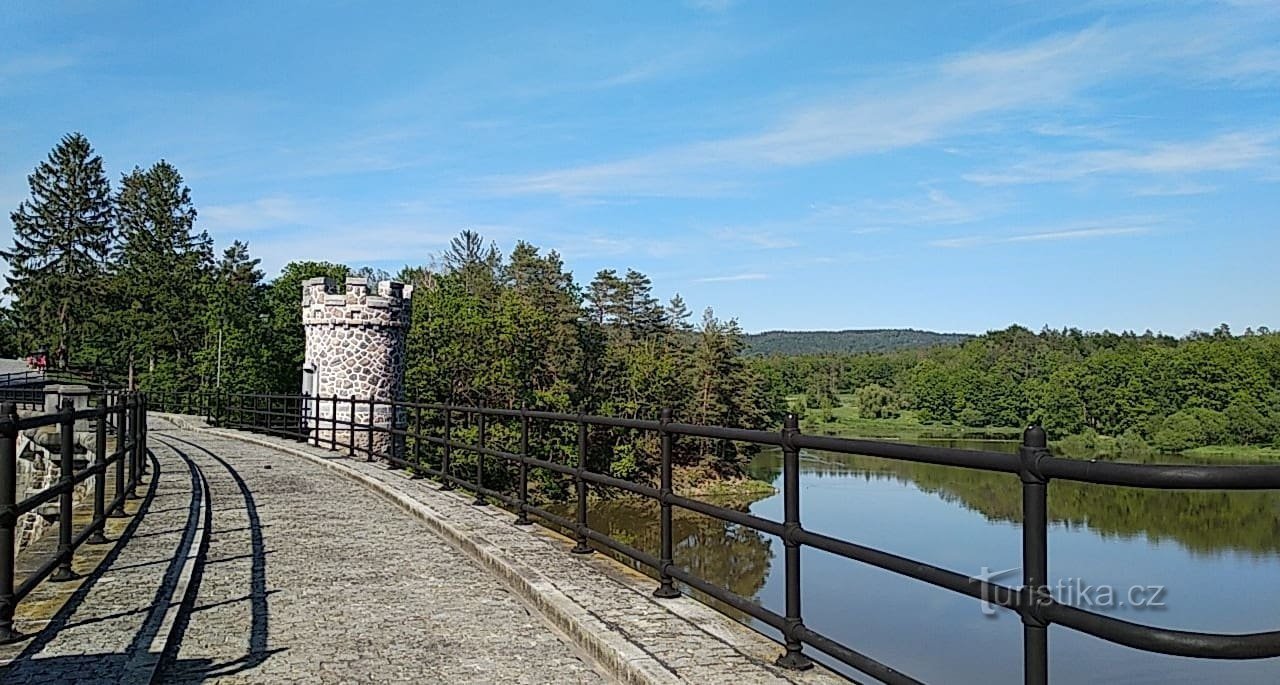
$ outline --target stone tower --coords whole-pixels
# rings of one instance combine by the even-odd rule
[[[389,406],[376,406],[371,417],[368,399],[380,401],[403,400],[403,380],[405,368],[405,340],[410,318],[412,286],[393,281],[379,283],[377,294],[369,294],[367,278],[348,277],[342,293],[329,278],[312,278],[302,284],[302,320],[305,332],[305,352],[303,392],[319,399],[309,409],[311,434],[321,445],[334,438],[339,445],[350,443],[350,429],[340,424],[334,436],[329,422],[336,407],[328,398],[337,397],[336,409],[338,421],[351,420],[351,403],[342,401],[356,398],[355,415],[357,446],[364,449],[367,438],[359,426],[404,427],[404,411],[395,416]],[[402,440],[393,440],[388,433],[374,432],[373,445],[375,453],[400,455]]]

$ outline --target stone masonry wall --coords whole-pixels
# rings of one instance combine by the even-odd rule
[[[366,432],[358,426],[403,428],[406,424],[403,410],[395,417],[389,406],[375,404],[371,417],[369,400],[383,401],[402,400],[405,362],[405,338],[410,317],[412,287],[396,282],[379,282],[377,294],[369,294],[366,278],[347,278],[345,292],[339,292],[331,279],[317,278],[304,282],[302,288],[302,316],[306,339],[305,365],[314,371],[312,395],[318,398],[311,409],[311,433],[322,445],[333,439],[340,445],[350,442],[350,430],[340,424],[335,431],[329,423],[336,409],[338,421],[349,421],[352,414],[351,397],[357,400],[354,410],[357,446],[364,448],[367,444]],[[402,454],[402,440],[392,440],[388,434],[374,431],[373,450],[380,454]],[[336,405],[328,398],[340,398]]]

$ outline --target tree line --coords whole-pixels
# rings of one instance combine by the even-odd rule
[[[1014,427],[1038,421],[1057,439],[1072,437],[1089,447],[1099,436],[1123,439],[1118,448],[1152,446],[1163,451],[1178,451],[1210,444],[1262,445],[1280,442],[1280,334],[1263,327],[1234,335],[1225,324],[1210,332],[1194,332],[1181,338],[1151,333],[1093,333],[1072,329],[1046,329],[1036,333],[1019,326],[987,333],[957,347],[940,347],[883,354],[771,356],[754,361],[758,369],[780,393],[805,395],[807,405],[821,412],[839,404],[839,394],[852,394],[850,400],[864,418],[892,418],[911,410],[921,421],[975,427]]]
[[[385,271],[324,262],[292,262],[268,282],[247,244],[237,241],[216,254],[210,235],[196,227],[198,213],[179,171],[164,160],[124,173],[114,189],[87,138],[75,133],[66,135],[29,177],[30,195],[11,213],[15,243],[0,254],[8,261],[10,307],[0,310],[0,325],[10,356],[45,350],[55,368],[75,368],[146,390],[233,390],[295,393],[299,391],[304,343],[300,312],[301,282],[316,276],[389,278]],[[404,267],[396,278],[416,286],[408,345],[406,387],[410,396],[424,401],[592,413],[654,420],[668,407],[680,421],[741,427],[776,425],[784,403],[743,358],[743,333],[735,320],[718,318],[709,308],[696,320],[678,295],[661,303],[648,277],[636,271],[602,270],[585,286],[576,282],[558,254],[520,241],[507,256],[473,231],[464,231],[429,265]],[[621,477],[649,478],[656,472],[658,445],[654,436],[592,437],[594,466]],[[677,457],[681,465],[715,477],[740,475],[742,456],[732,445],[682,440]]]

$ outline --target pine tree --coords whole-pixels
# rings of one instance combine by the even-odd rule
[[[14,247],[0,253],[9,263],[7,293],[14,297],[14,313],[23,346],[46,348],[55,366],[64,368],[79,355],[88,324],[104,303],[105,265],[113,239],[110,187],[100,159],[85,136],[75,132],[65,136],[28,178],[30,195],[10,216],[14,230]]]
[[[691,314],[683,298],[677,293],[671,299],[666,309],[666,319],[676,331],[687,332],[694,330],[690,320]]]
[[[265,289],[262,272],[258,267],[261,260],[250,258],[248,245],[236,241],[226,249],[215,268],[205,321],[208,342],[200,356],[202,378],[206,387],[227,387],[243,391],[269,389],[269,357]]]
[[[173,166],[162,160],[145,171],[137,168],[124,176],[116,200],[116,216],[122,241],[117,253],[118,265],[113,290],[126,310],[122,316],[128,332],[119,347],[132,379],[140,362],[146,366],[145,387],[196,387],[198,383],[191,362],[207,342],[204,327],[200,326],[207,303],[212,262],[212,243],[206,232],[194,233],[197,214],[181,176]]]

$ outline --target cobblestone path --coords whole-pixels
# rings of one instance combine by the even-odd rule
[[[8,670],[0,670],[0,683],[57,682],[146,682],[154,669],[157,682],[270,682],[274,683],[439,682],[581,683],[602,681],[599,674],[495,578],[388,501],[306,461],[204,432],[182,431],[153,419],[149,442],[159,464],[153,499],[132,538],[102,565],[98,579],[50,639],[19,643]]]

